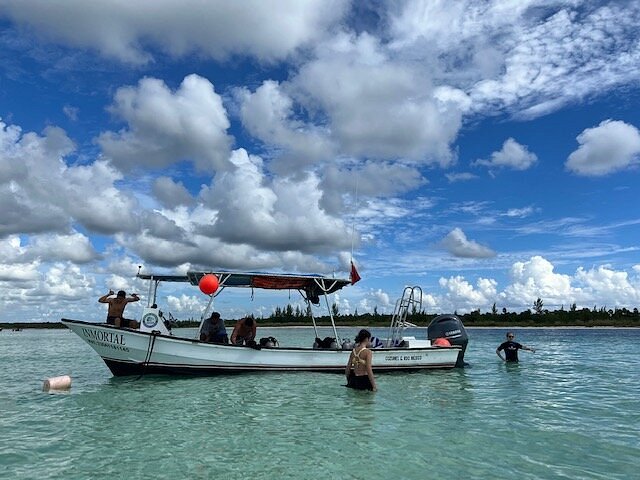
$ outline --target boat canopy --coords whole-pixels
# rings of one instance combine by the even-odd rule
[[[351,280],[326,277],[319,275],[286,274],[278,273],[240,272],[216,271],[189,271],[185,276],[169,275],[137,274],[138,278],[162,282],[187,282],[197,286],[204,275],[213,274],[218,278],[221,287],[256,288],[260,289],[287,290],[295,289],[305,293],[305,298],[315,304],[319,303],[320,296],[333,293],[350,284]]]

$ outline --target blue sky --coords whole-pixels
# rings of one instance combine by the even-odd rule
[[[639,215],[640,145],[640,3],[627,1],[531,0],[352,2],[343,0],[208,2],[162,0],[137,2],[1,0],[0,5],[0,253],[0,321],[56,320],[63,316],[98,321],[106,315],[95,300],[110,288],[146,292],[134,278],[137,268],[176,274],[195,268],[314,273],[348,277],[351,250],[363,280],[335,297],[341,312],[390,311],[405,285],[421,285],[428,312],[529,308],[539,296],[547,307],[637,307],[640,303]],[[297,301],[296,296],[257,296],[252,300],[231,295],[216,305],[227,318],[250,313],[269,314],[277,304]],[[177,317],[198,317],[207,299],[195,288],[162,291],[161,303]]]

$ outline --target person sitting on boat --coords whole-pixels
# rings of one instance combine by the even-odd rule
[[[256,323],[253,318],[247,317],[237,321],[234,327],[231,337],[231,343],[237,345],[250,345],[255,344],[256,332]]]
[[[535,349],[530,347],[526,346],[514,341],[515,334],[511,332],[507,332],[506,336],[507,340],[500,345],[496,350],[496,354],[505,362],[518,362],[518,349],[526,350],[535,353]],[[500,353],[503,349],[505,353],[505,358]]]
[[[224,322],[221,318],[219,312],[212,312],[211,316],[204,321],[202,327],[200,335],[200,340],[208,343],[225,344],[229,344],[229,339],[226,330]]]
[[[128,320],[123,317],[125,307],[128,303],[140,301],[138,294],[132,294],[131,297],[127,297],[125,290],[119,290],[115,298],[108,298],[115,294],[113,290],[109,290],[108,294],[104,295],[98,299],[98,303],[108,303],[108,308],[107,319],[106,323],[120,328],[121,327],[138,328],[139,326],[138,322],[134,320]]]
[[[377,391],[376,382],[373,373],[372,366],[373,354],[369,347],[370,346],[371,334],[368,330],[362,329],[355,338],[355,347],[351,353],[345,369],[345,375],[347,378],[347,387],[359,390],[364,390]]]

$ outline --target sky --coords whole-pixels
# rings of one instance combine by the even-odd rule
[[[425,311],[432,313],[530,309],[538,297],[547,309],[639,307],[640,299],[640,2],[628,0],[412,0],[402,1],[292,0],[199,1],[193,0],[84,1],[0,0],[0,321],[58,321],[61,317],[103,322],[106,312],[96,299],[110,289],[141,293],[146,305],[146,286],[134,277],[137,272],[182,274],[191,269],[316,273],[348,279],[352,258],[363,279],[334,296],[340,313],[392,312],[405,286],[421,286]],[[224,291],[214,306],[228,319],[250,314],[268,316],[277,305],[298,304],[297,293],[258,295]],[[208,298],[191,285],[168,285],[160,290],[159,305],[177,318],[199,318]],[[129,316],[140,314],[142,305],[130,305]]]

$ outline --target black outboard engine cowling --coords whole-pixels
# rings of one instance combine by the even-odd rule
[[[460,354],[456,363],[456,367],[462,367],[465,365],[464,360],[464,356],[468,342],[468,335],[462,322],[458,316],[451,314],[445,314],[435,317],[430,323],[427,330],[427,339],[432,340],[439,338],[445,338],[453,345],[458,345],[462,347]]]

